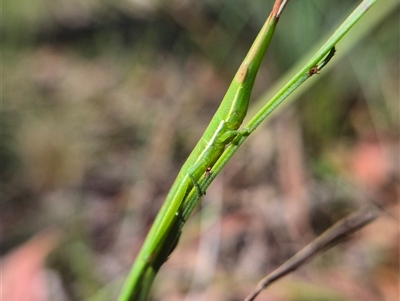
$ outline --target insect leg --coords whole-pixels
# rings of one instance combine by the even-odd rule
[[[193,176],[193,175],[189,173],[188,175],[194,187],[195,187],[199,197],[200,197],[206,194],[205,191],[204,193],[196,180]]]

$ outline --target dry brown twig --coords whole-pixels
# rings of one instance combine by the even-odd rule
[[[337,244],[355,232],[376,219],[381,214],[381,209],[376,205],[371,204],[362,208],[350,215],[340,220],[289,259],[282,265],[262,279],[257,285],[253,292],[246,297],[245,301],[253,301],[260,293],[263,290],[272,283],[300,267],[302,265],[307,262],[320,253],[329,249]]]

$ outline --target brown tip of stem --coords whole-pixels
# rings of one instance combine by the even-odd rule
[[[273,7],[270,17],[279,18],[284,8],[289,0],[276,0]]]

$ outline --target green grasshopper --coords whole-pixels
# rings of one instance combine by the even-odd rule
[[[280,15],[288,0],[277,0],[271,13],[255,40],[244,60],[241,64],[224,97],[219,107],[201,138],[182,167],[148,235],[122,290],[119,301],[136,300],[141,300],[145,299],[151,284],[158,270],[168,257],[177,243],[183,221],[179,214],[186,197],[192,189],[196,189],[200,198],[203,193],[197,183],[202,177],[207,175],[212,167],[225,150],[226,146],[236,138],[248,134],[246,129],[239,130],[247,112],[251,93],[258,70],[269,44]]]

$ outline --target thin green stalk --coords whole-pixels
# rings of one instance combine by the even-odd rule
[[[374,8],[374,12],[366,15],[356,24],[354,28],[344,36],[336,46],[339,50],[335,57],[335,61],[328,65],[321,77],[323,77],[327,72],[330,69],[349,53],[355,46],[359,44],[361,40],[367,36],[384,20],[392,13],[396,11],[400,5],[399,0],[385,0],[387,1],[377,2]],[[312,54],[316,53],[326,40],[326,36],[315,43],[315,46],[312,46],[310,50],[283,75],[264,93],[254,101],[245,119],[245,123],[250,120],[250,116],[254,116],[265,104],[269,100],[280,90],[282,86],[290,80],[296,72],[298,70],[307,63]],[[291,97],[279,106],[274,112],[275,114],[284,108],[293,100],[309,89],[317,81],[307,81],[297,89],[295,97]],[[337,28],[342,24],[339,22],[332,28]]]
[[[321,48],[272,99],[254,116],[242,130],[237,130],[247,111],[247,105],[254,81],[255,76],[282,10],[286,4],[288,0],[276,0],[275,5],[271,14],[262,30],[261,40],[256,39],[255,43],[241,66],[219,108],[196,147],[182,168],[152,228],[149,233],[132,270],[127,279],[119,299],[121,301],[145,299],[158,270],[171,253],[177,243],[182,227],[199,201],[201,191],[205,191],[223,167],[247,138],[275,108],[312,75],[319,71],[327,64],[334,54],[334,47],[337,43],[377,0],[364,0],[342,24]],[[230,136],[234,140],[225,148],[229,142]]]
[[[280,104],[295,90],[309,78],[314,74],[310,71],[313,67],[317,66],[320,61],[326,56],[337,43],[357,22],[367,11],[372,6],[379,0],[364,0],[349,16],[316,53],[292,78],[243,128],[247,130],[249,135],[243,135],[234,140],[225,150],[208,174],[198,183],[204,192],[237,150],[247,138],[277,107]],[[183,217],[185,221],[190,215],[197,203],[199,198],[195,191],[192,190],[185,202]],[[325,67],[320,65],[319,69]]]

